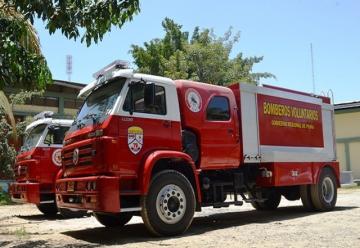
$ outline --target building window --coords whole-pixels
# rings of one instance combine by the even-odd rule
[[[64,106],[65,108],[78,109],[82,106],[83,101],[78,99],[74,99],[66,98],[64,100]]]
[[[26,104],[30,105],[41,106],[54,107],[58,107],[59,105],[59,99],[58,97],[42,96],[36,96],[32,98],[31,99],[31,100],[26,101]]]
[[[230,119],[230,115],[229,102],[227,97],[219,96],[214,96],[210,101],[207,108],[206,113],[206,119],[212,121],[225,121]]]

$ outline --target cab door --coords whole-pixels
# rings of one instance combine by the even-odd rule
[[[202,135],[201,139],[202,155],[203,161],[201,164],[201,168],[214,169],[220,169],[239,166],[240,159],[239,130],[237,123],[236,107],[234,110],[229,106],[235,106],[232,98],[226,95],[213,95],[210,99],[207,105],[203,126],[201,130]]]
[[[158,150],[181,150],[180,129],[180,116],[175,86],[168,83],[141,80],[141,82],[133,81],[129,86],[120,104],[119,111],[119,132],[120,136],[119,143],[119,170],[124,174],[136,174],[139,167],[145,158],[152,152]],[[148,100],[146,94],[153,94],[153,100]]]

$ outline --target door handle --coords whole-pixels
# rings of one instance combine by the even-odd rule
[[[229,134],[233,134],[234,132],[234,130],[229,128],[228,130],[227,130]]]

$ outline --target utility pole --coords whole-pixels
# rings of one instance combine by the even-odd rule
[[[68,81],[71,82],[72,66],[72,55],[67,55],[66,58],[66,72],[68,76]]]
[[[311,60],[312,76],[312,82],[313,90],[313,94],[315,94],[315,79],[314,66],[313,51],[313,47],[311,42],[310,45]]]

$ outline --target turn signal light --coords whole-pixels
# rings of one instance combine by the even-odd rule
[[[103,136],[103,129],[98,129],[98,130],[91,132],[88,134],[88,138],[98,137]]]
[[[64,140],[63,143],[64,145],[68,145],[68,144],[72,143],[72,139],[66,139],[68,140]]]

